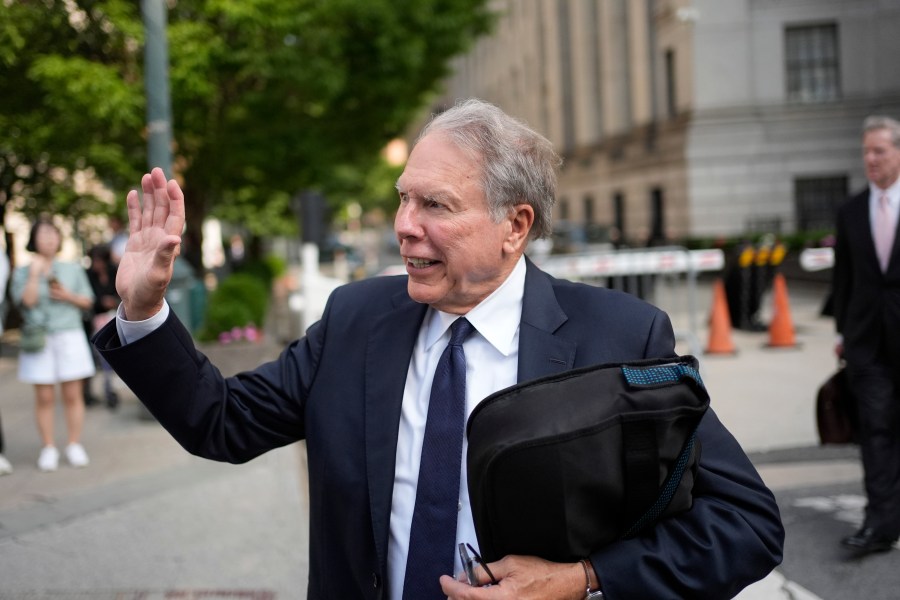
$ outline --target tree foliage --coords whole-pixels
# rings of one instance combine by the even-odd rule
[[[169,0],[168,22],[170,88],[172,101],[174,170],[183,181],[188,204],[188,232],[199,241],[201,219],[211,212],[231,216],[246,214],[245,224],[267,232],[278,221],[292,222],[289,198],[303,189],[360,194],[374,174],[386,172],[378,153],[388,140],[401,134],[446,73],[448,60],[490,27],[491,17],[483,0]],[[0,127],[13,133],[0,142],[0,202],[25,197],[25,211],[63,210],[75,204],[70,173],[75,169],[91,169],[120,196],[145,167],[142,24],[136,0],[0,0],[0,86],[17,92],[0,97]]]
[[[5,0],[0,7],[0,89],[5,90],[0,96],[0,152],[0,220],[10,202],[16,201],[20,209],[30,216],[40,212],[65,213],[76,218],[102,210],[93,193],[78,193],[75,178],[78,169],[91,173],[115,187],[135,178],[146,154],[140,136],[143,125],[143,105],[137,37],[140,33],[136,14],[128,1],[93,3],[86,10],[74,2]],[[131,23],[131,31],[121,25]]]

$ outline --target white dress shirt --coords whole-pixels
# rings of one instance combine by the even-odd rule
[[[888,200],[888,211],[893,231],[896,231],[898,220],[898,215],[900,215],[900,178],[886,190],[882,190],[870,182],[869,213],[873,239],[877,239],[876,227],[876,223],[880,218],[880,197],[887,194]]]
[[[458,316],[429,309],[421,326],[410,363],[403,396],[396,459],[388,551],[388,567],[391,584],[389,592],[391,600],[401,600],[424,434],[433,377],[440,357],[449,341],[449,327]],[[480,401],[492,393],[517,383],[519,325],[521,318],[526,266],[523,256],[506,281],[465,316],[476,330],[463,344],[466,360],[466,419]],[[478,549],[467,485],[466,452],[468,443],[464,438],[456,543],[466,542]],[[458,555],[454,552],[454,573],[446,573],[453,576],[462,570]]]

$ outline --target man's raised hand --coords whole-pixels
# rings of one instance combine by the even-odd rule
[[[185,221],[184,194],[175,180],[167,181],[161,168],[154,168],[150,173],[143,176],[141,181],[142,201],[135,189],[126,195],[129,223],[129,238],[117,271],[116,288],[122,300],[126,319],[133,321],[143,320],[157,313],[162,307],[166,289],[172,277],[174,259],[180,254],[181,236]]]

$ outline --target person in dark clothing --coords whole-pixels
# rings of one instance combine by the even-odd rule
[[[890,551],[900,535],[900,338],[895,334],[900,328],[900,238],[897,234],[900,205],[900,121],[885,117],[869,117],[863,124],[862,150],[868,186],[838,208],[833,282],[834,308],[837,330],[841,337],[835,352],[845,360],[850,383],[857,401],[860,421],[860,444],[867,503],[864,523],[856,533],[843,539],[842,544],[863,553]]]
[[[86,328],[89,336],[95,333],[114,317],[116,309],[120,301],[115,285],[116,275],[116,267],[111,258],[110,246],[104,244],[93,246],[88,253],[92,263],[87,270],[88,279],[95,295],[95,300],[90,313]],[[119,398],[112,386],[112,371],[107,362],[97,353],[96,358],[102,371],[103,381],[103,397],[107,406],[111,409],[117,408],[119,404]],[[86,378],[84,382],[85,396],[85,404],[89,406],[99,402],[91,391],[91,378]]]

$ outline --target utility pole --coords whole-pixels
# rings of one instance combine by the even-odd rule
[[[144,71],[147,108],[148,168],[159,167],[165,172],[167,179],[172,177],[171,152],[172,129],[171,122],[171,107],[168,72],[168,50],[166,33],[167,11],[165,0],[141,0],[141,9],[145,31],[145,64]]]

